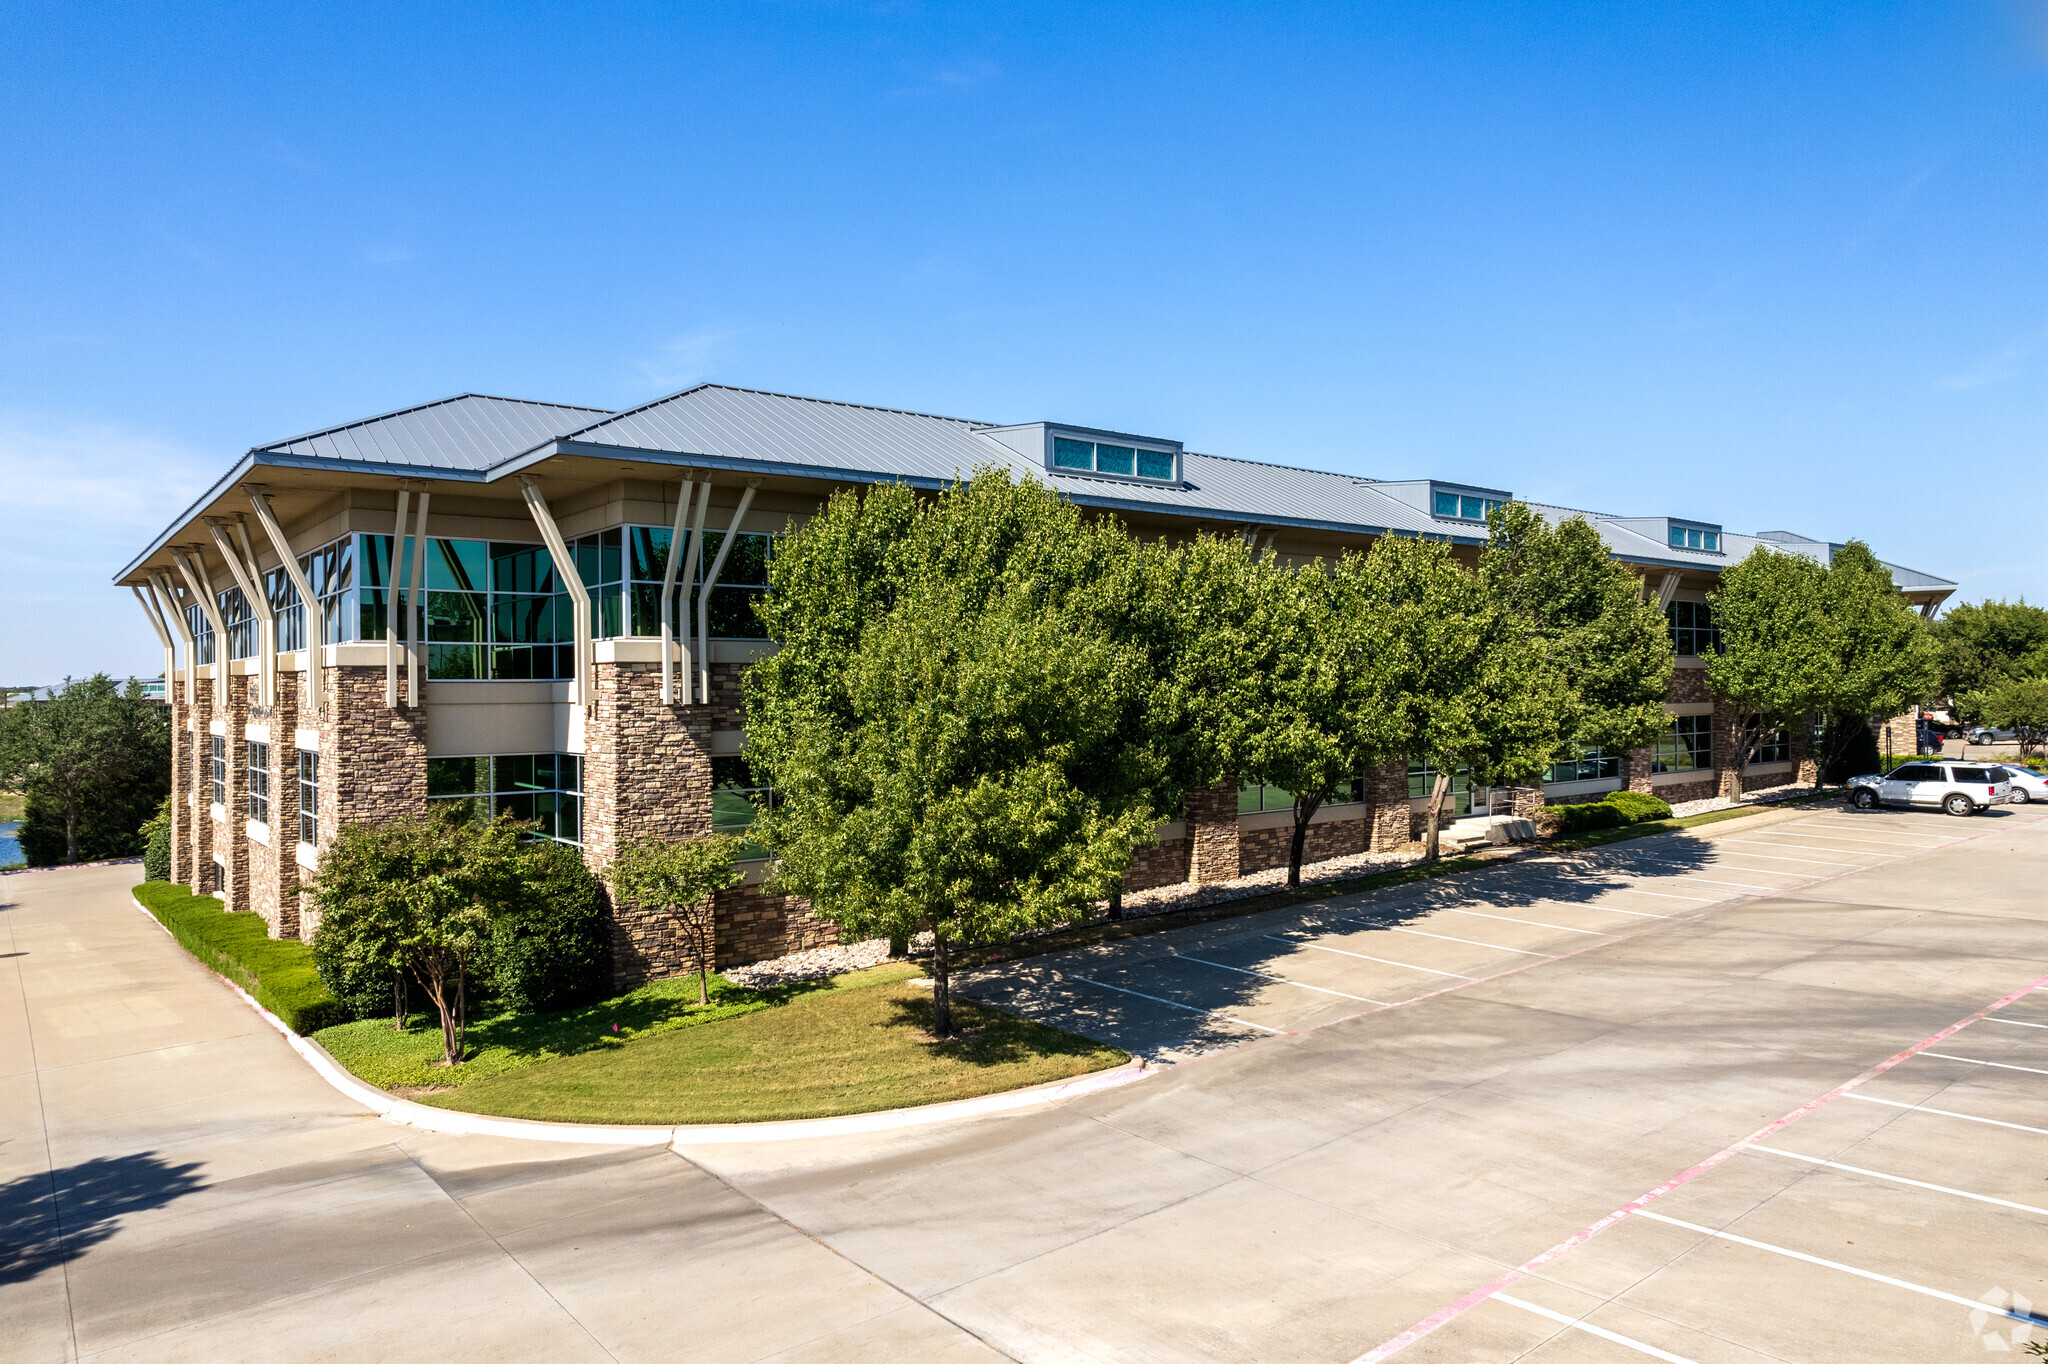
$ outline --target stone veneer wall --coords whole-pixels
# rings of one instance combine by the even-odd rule
[[[1367,850],[1373,823],[1364,807],[1355,807],[1355,817],[1310,824],[1304,842],[1303,864],[1360,853]],[[1280,828],[1249,831],[1239,834],[1241,874],[1287,866],[1293,834],[1292,824]]]
[[[1189,837],[1161,841],[1158,845],[1140,847],[1134,851],[1131,868],[1123,875],[1124,892],[1132,893],[1187,881],[1193,848]]]
[[[1365,779],[1370,828],[1368,844],[1369,851],[1384,852],[1404,846],[1414,838],[1408,792],[1408,764],[1403,760],[1383,766],[1369,773]]]
[[[837,941],[837,927],[815,915],[807,902],[796,897],[766,893],[753,886],[738,886],[719,893],[714,902],[716,968],[734,966],[833,944]]]

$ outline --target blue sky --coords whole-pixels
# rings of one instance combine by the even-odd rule
[[[0,562],[8,573],[0,684],[159,668],[153,635],[109,574],[250,444],[464,390],[624,406],[702,379],[999,421],[1063,420],[1174,437],[1201,451],[1387,476],[1450,476],[1568,505],[1869,540],[1883,557],[1961,580],[1963,597],[2048,597],[2040,508],[2048,351],[2048,0],[1942,4],[1547,4],[1295,6],[730,3],[716,6],[12,5],[0,12]]]

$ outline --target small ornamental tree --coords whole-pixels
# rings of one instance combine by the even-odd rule
[[[1377,541],[1367,559],[1367,592],[1385,621],[1379,635],[1396,654],[1387,690],[1398,749],[1435,770],[1426,817],[1425,858],[1436,861],[1445,798],[1457,770],[1468,770],[1502,786],[1532,781],[1556,758],[1570,692],[1560,670],[1541,646],[1526,615],[1504,600],[1483,577],[1459,566],[1443,543],[1390,536]]]
[[[493,925],[500,916],[518,911],[529,891],[522,837],[527,827],[506,817],[489,823],[463,822],[432,815],[402,818],[381,824],[344,824],[323,855],[319,871],[307,887],[321,911],[314,951],[357,975],[409,976],[425,990],[439,1013],[446,1064],[455,1065],[464,1057],[468,976],[487,963]]]
[[[1665,619],[1654,602],[1644,599],[1638,578],[1614,559],[1595,528],[1582,516],[1551,524],[1519,502],[1509,502],[1489,516],[1489,542],[1481,560],[1481,577],[1501,607],[1526,620],[1534,642],[1558,673],[1565,689],[1559,721],[1570,758],[1586,747],[1619,754],[1650,745],[1670,722],[1664,707],[1673,670],[1673,645]]]
[[[700,989],[699,1005],[708,1004],[708,976],[715,954],[714,895],[744,879],[734,864],[743,840],[730,834],[674,841],[650,837],[626,845],[604,872],[616,900],[662,911],[671,918],[695,959]]]
[[[1364,556],[1346,555],[1331,566],[1317,560],[1298,571],[1284,568],[1270,552],[1249,569],[1247,638],[1254,642],[1244,663],[1253,691],[1228,727],[1240,777],[1294,793],[1294,818],[1288,858],[1288,886],[1299,887],[1307,831],[1318,809],[1367,770],[1401,753],[1393,688],[1401,650],[1386,637],[1389,621],[1376,575]]]
[[[1824,626],[1824,664],[1814,684],[1812,709],[1830,719],[1828,751],[1820,755],[1823,773],[1840,759],[1854,722],[1866,726],[1887,720],[1930,698],[1940,685],[1939,651],[1922,620],[1898,591],[1890,573],[1863,542],[1852,540],[1835,552],[1824,576],[1819,606]]]
[[[1941,693],[1961,704],[1967,695],[1988,693],[2000,681],[2042,675],[2042,661],[2048,661],[2048,609],[2022,601],[1986,601],[1949,606],[1930,627],[1939,655]]]
[[[771,884],[808,898],[817,912],[850,933],[894,937],[933,934],[934,1036],[950,1036],[950,955],[956,947],[1070,919],[1116,891],[1135,847],[1150,838],[1159,815],[1150,802],[1168,762],[1128,722],[1150,676],[1143,652],[1076,597],[1095,564],[1116,570],[1120,531],[1090,525],[1046,490],[985,472],[926,501],[896,487],[832,498],[825,511],[779,545],[762,614],[781,649],[748,670],[749,761],[777,789],[777,801],[749,831],[777,857]]]

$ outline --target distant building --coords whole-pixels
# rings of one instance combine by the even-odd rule
[[[1363,548],[1385,534],[1442,537],[1470,555],[1485,540],[1485,513],[1513,492],[1441,479],[1388,481],[1198,454],[1174,440],[1050,422],[996,424],[704,385],[623,413],[465,394],[252,449],[115,578],[136,590],[164,638],[177,734],[175,878],[263,915],[278,936],[306,933],[297,890],[339,824],[452,804],[531,819],[600,868],[634,837],[744,830],[766,792],[745,765],[740,674],[770,649],[749,607],[765,589],[775,538],[837,489],[897,480],[931,490],[989,464],[1041,480],[1080,506],[1119,517],[1145,536],[1235,533],[1294,562]],[[1705,593],[1757,543],[1824,560],[1837,546],[1781,531],[1741,536],[1706,518],[1585,514],[1666,612],[1679,656],[1670,688],[1671,729],[1644,751],[1563,753],[1544,781],[1552,801],[1628,786],[1678,801],[1734,791],[1741,782],[1727,712],[1706,690],[1703,659],[1717,639]],[[1126,879],[1132,889],[1188,879],[1215,881],[1284,862],[1292,797],[1255,788],[1195,792]],[[1354,791],[1318,814],[1307,850],[1315,859],[1408,841],[1431,772],[1401,765],[1361,775]],[[832,932],[803,907],[745,886],[720,900],[718,966],[829,942]],[[622,985],[686,965],[665,923],[622,920],[615,925],[615,975]],[[1768,735],[1745,780],[1753,787],[1811,774],[1808,734]],[[1927,614],[1955,590],[1954,582],[1891,565],[1901,591]],[[1493,794],[1457,774],[1456,812],[1486,807]]]

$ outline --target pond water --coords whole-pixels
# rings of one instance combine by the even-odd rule
[[[20,861],[22,857],[19,843],[15,836],[19,826],[19,821],[0,822],[0,867]]]

